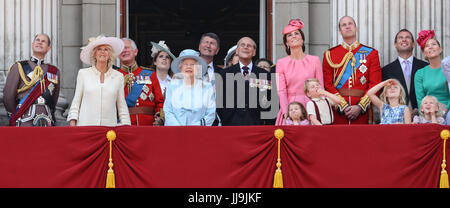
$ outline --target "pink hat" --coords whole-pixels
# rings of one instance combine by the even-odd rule
[[[304,23],[299,19],[292,19],[288,22],[290,23],[284,28],[282,32],[283,34],[284,35],[296,30],[302,29],[304,27]]]
[[[417,42],[419,46],[420,46],[422,50],[424,50],[427,40],[435,37],[435,33],[434,30],[423,30],[419,32]]]

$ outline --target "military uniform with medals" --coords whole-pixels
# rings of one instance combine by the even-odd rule
[[[155,113],[160,111],[163,108],[164,100],[156,73],[157,72],[152,69],[144,67],[140,67],[136,64],[130,67],[122,66],[118,71],[124,75],[125,85],[124,93],[129,110],[131,125],[153,125],[155,119],[154,117]]]
[[[34,57],[29,60],[20,61],[12,65],[8,73],[3,92],[4,99],[3,100],[4,104],[10,118],[10,126],[53,126],[55,122],[55,118],[54,114],[59,95],[60,85],[60,73],[58,68]]]
[[[372,87],[381,82],[382,75],[379,58],[378,51],[370,47],[361,44],[356,41],[351,46],[344,42],[340,45],[330,49],[324,53],[323,68],[324,80],[325,90],[326,90],[340,97],[343,102],[339,105],[334,113],[335,120],[333,124],[366,124],[371,123],[370,102],[366,92]],[[362,108],[361,115],[355,120],[348,120],[344,113],[345,108],[353,105],[357,105]]]

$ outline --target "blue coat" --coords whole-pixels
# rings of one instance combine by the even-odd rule
[[[216,114],[215,89],[208,81],[196,80],[192,88],[185,84],[182,79],[176,78],[172,80],[167,88],[166,96],[163,109],[164,109],[165,119],[165,126],[191,126],[202,125],[211,126],[215,120]]]

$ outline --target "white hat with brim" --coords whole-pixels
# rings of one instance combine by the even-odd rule
[[[237,45],[235,45],[229,49],[226,56],[224,60],[224,66],[226,69],[227,63],[235,53],[237,48]]]
[[[202,76],[205,76],[207,72],[207,65],[204,59],[200,57],[200,53],[194,50],[190,49],[185,49],[180,53],[179,57],[174,60],[171,65],[171,68],[172,70],[175,74],[180,73],[181,73],[180,65],[183,60],[188,59],[193,59],[197,61],[201,66],[202,72]]]
[[[90,65],[90,57],[93,50],[94,49],[98,46],[104,45],[108,45],[112,47],[114,54],[117,56],[122,52],[124,48],[124,44],[122,40],[118,38],[114,37],[109,37],[99,36],[94,38],[90,38],[88,42],[88,46],[82,47],[82,50],[80,54],[80,58],[83,63]]]

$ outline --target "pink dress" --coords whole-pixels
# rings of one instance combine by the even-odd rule
[[[306,55],[304,59],[299,60],[295,60],[288,56],[278,60],[276,64],[276,70],[277,80],[276,80],[279,99],[280,99],[280,110],[277,116],[276,125],[281,125],[285,124],[285,120],[283,115],[287,112],[288,106],[290,102],[296,101],[302,103],[305,107],[309,99],[304,92],[304,87],[305,81],[311,78],[315,78],[319,80],[319,81],[323,88],[323,74],[322,65],[318,56]]]
[[[294,122],[290,119],[289,118],[285,120],[285,124],[283,125],[294,125]],[[305,119],[305,120],[300,121],[299,125],[310,125],[310,124],[309,120]]]

